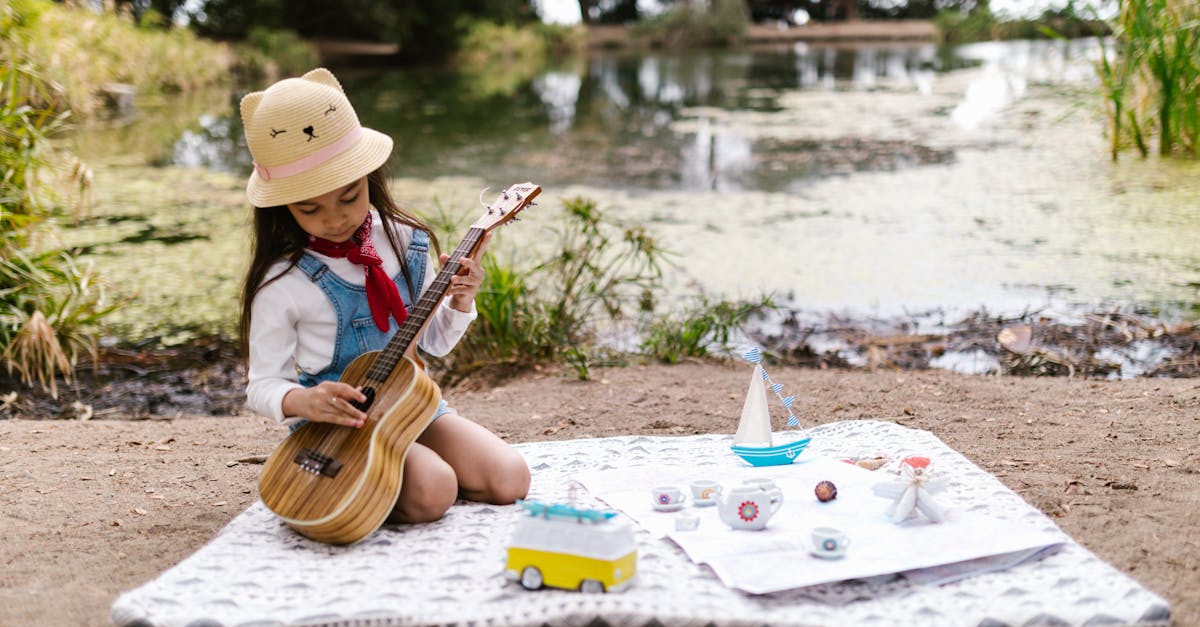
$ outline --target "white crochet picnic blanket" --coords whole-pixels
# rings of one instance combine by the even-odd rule
[[[385,527],[354,547],[332,547],[306,540],[279,523],[260,501],[238,516],[208,544],[155,579],[118,597],[110,614],[115,624],[144,626],[397,625],[880,625],[1168,625],[1171,618],[1167,602],[1066,537],[1058,549],[1002,571],[980,574],[943,585],[922,584],[901,575],[810,586],[771,594],[751,595],[725,587],[707,566],[694,563],[671,540],[639,531],[638,573],[630,586],[619,592],[595,594],[545,589],[531,593],[503,576],[504,549],[521,509],[461,502],[436,524]],[[995,479],[929,433],[878,421],[845,421],[811,428],[813,452],[838,458],[883,450],[895,456],[921,454],[936,458],[950,480],[957,506],[1061,533],[1051,521]],[[683,437],[630,436],[517,445],[534,472],[530,499],[565,502],[574,474],[633,465],[697,466],[745,464],[729,453],[730,435],[703,435]]]

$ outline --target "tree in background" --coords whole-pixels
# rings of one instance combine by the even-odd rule
[[[851,21],[859,19],[931,19],[943,11],[950,10],[967,12],[988,4],[987,0],[745,0],[746,8],[753,22],[781,22],[793,24],[797,10],[803,10],[813,21]],[[590,17],[585,17],[585,22],[612,23],[625,23],[637,20],[647,16],[639,14],[636,0],[580,0],[581,11],[590,10]],[[691,6],[695,8],[713,8],[714,0],[660,0],[660,4],[666,6]]]
[[[377,0],[203,0],[197,3],[183,0],[138,0],[134,8],[145,11],[151,9],[164,15],[186,18],[198,33],[218,39],[244,39],[254,27],[293,31],[308,39],[344,39],[398,44],[402,58],[413,61],[439,60],[455,52],[458,42],[472,20],[485,20],[501,24],[521,24],[536,21],[537,17],[529,0],[439,0],[435,2],[381,2]]]

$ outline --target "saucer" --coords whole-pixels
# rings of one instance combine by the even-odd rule
[[[717,501],[713,498],[705,499],[697,498],[693,500],[694,505],[698,507],[705,507],[715,505]]]
[[[663,504],[653,503],[653,509],[657,511],[666,512],[671,512],[680,510],[683,506],[682,501],[677,503]]]
[[[827,551],[819,550],[816,548],[810,548],[809,552],[814,556],[823,559],[831,560],[843,558],[846,555],[845,548],[837,551]]]

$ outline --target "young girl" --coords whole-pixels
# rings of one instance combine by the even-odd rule
[[[286,79],[242,99],[241,110],[247,143],[255,163],[246,191],[254,210],[252,258],[243,289],[240,329],[243,353],[248,359],[247,404],[255,411],[292,427],[306,420],[361,428],[367,415],[351,403],[365,401],[362,391],[338,380],[351,361],[365,352],[382,349],[437,273],[426,267],[430,240],[440,253],[436,239],[422,220],[399,208],[390,196],[383,167],[391,152],[392,139],[362,126],[333,74],[318,68],[299,78]],[[401,490],[389,522],[425,522],[439,519],[459,496],[504,505],[526,496],[531,476],[522,457],[493,433],[457,414],[443,399],[433,422],[408,451]],[[453,348],[476,315],[473,299],[484,277],[478,259],[482,246],[473,258],[464,258],[440,306],[431,315],[417,344],[428,354],[443,356]]]

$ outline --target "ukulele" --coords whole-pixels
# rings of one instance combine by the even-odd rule
[[[453,276],[461,269],[460,259],[474,254],[487,232],[514,219],[542,191],[538,185],[528,182],[509,186],[476,221],[383,350],[364,353],[349,364],[339,380],[361,389],[367,400],[354,405],[368,415],[362,427],[356,428],[311,421],[292,432],[268,458],[259,482],[259,491],[264,504],[290,527],[311,540],[340,545],[356,543],[376,530],[392,511],[402,486],[404,463],[409,447],[431,423],[442,396],[438,385],[426,375],[414,341],[445,296]]]

